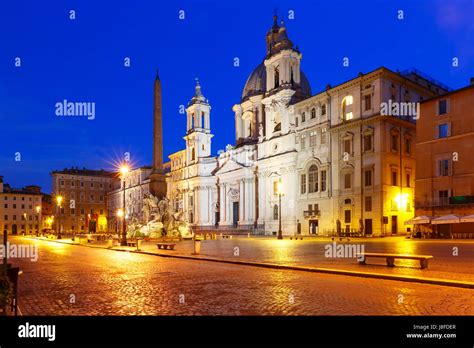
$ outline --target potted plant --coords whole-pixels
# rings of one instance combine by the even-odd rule
[[[13,286],[6,275],[2,274],[0,276],[0,308],[5,309],[11,303],[13,295]],[[5,316],[6,312],[4,312]]]

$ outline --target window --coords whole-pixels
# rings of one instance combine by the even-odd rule
[[[326,128],[322,128],[321,131],[321,144],[326,144],[327,130]]]
[[[444,205],[449,203],[449,194],[448,190],[440,190],[439,192],[438,190],[439,203],[440,205]]]
[[[351,175],[350,173],[346,173],[345,175],[344,173],[344,188],[346,189],[350,189],[351,187]]]
[[[71,181],[71,186],[74,187],[75,186],[75,182],[73,181]]]
[[[316,165],[312,165],[309,169],[308,173],[309,189],[309,193],[317,192],[318,190],[318,169]]]
[[[4,204],[4,208],[8,208],[8,204]]]
[[[438,138],[444,138],[448,137],[448,131],[449,129],[448,124],[442,124],[438,125]]]
[[[397,182],[398,174],[396,171],[392,171],[391,176],[391,182],[392,186],[397,186]]]
[[[439,101],[438,108],[438,114],[441,115],[446,114],[447,112],[447,100],[445,99],[443,99]]]
[[[370,196],[366,196],[365,199],[365,211],[367,212],[371,212],[372,210],[372,197]]]
[[[316,110],[317,109],[313,108],[311,110],[311,119],[315,119],[316,117]]]
[[[273,218],[274,220],[278,220],[279,211],[278,210],[278,205],[275,204],[273,208]]]
[[[327,185],[327,174],[326,170],[322,170],[321,173],[321,191],[326,191]]]
[[[60,186],[64,186],[65,182],[64,184],[64,180],[60,180]]]
[[[306,174],[302,174],[301,176],[300,189],[301,194],[305,194],[306,192]]]
[[[365,186],[372,186],[372,170],[366,170],[364,173],[364,180]]]
[[[4,215],[4,220],[7,221],[8,219],[8,215]]]
[[[325,104],[321,106],[321,116],[327,115],[326,114],[326,104]]]
[[[90,196],[90,201],[94,201],[94,196],[92,193]]]
[[[407,187],[411,187],[410,174],[406,174],[406,185]]]
[[[349,95],[345,97],[342,102],[342,118],[347,121],[353,119],[352,106],[351,106],[353,103],[353,97],[350,95]]]
[[[69,209],[71,210],[71,214],[75,214],[75,208],[74,208]]]
[[[25,205],[23,203],[21,206],[21,209],[25,209]]]
[[[278,181],[274,181],[273,184],[273,193],[274,195],[278,195]]]
[[[92,188],[94,187],[94,183],[92,181],[90,184],[91,189]]]
[[[13,204],[13,209],[16,209],[16,204]]]
[[[274,88],[278,88],[279,86],[280,81],[279,80],[279,69],[278,67],[279,66],[275,67],[274,72]]]
[[[370,134],[366,134],[368,135],[364,135],[364,151],[371,151],[372,149],[372,135]]]
[[[345,153],[350,154],[351,154],[351,140],[349,139],[345,139],[343,144],[344,150]]]
[[[310,146],[312,147],[316,146],[316,131],[312,131],[310,134]]]
[[[407,138],[406,140],[405,138],[405,150],[406,154],[410,155],[411,153],[411,139]]]
[[[295,117],[295,126],[298,127],[299,125],[298,119],[299,121],[298,117]]]
[[[195,159],[195,151],[194,146],[192,149],[191,160],[194,161]]]
[[[448,159],[444,159],[439,161],[439,176],[447,176],[449,175],[449,171],[450,163]]]
[[[346,223],[350,224],[351,222],[351,211],[349,210],[345,210],[344,213],[344,223]]]
[[[301,116],[301,122],[304,123],[305,121],[305,112],[303,112]]]
[[[305,142],[306,136],[307,135],[303,134],[301,136],[301,150],[304,150],[306,146],[306,140]]]
[[[398,138],[398,134],[392,134],[391,137],[391,150],[394,151],[398,151],[398,145],[399,141]]]
[[[84,187],[84,182],[81,181],[80,184],[81,187]]]
[[[81,215],[84,215],[85,213],[84,209],[82,207],[81,211]]]
[[[367,111],[371,109],[372,108],[371,105],[371,95],[365,95],[364,98],[364,110]]]

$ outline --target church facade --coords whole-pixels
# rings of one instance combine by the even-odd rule
[[[184,137],[186,148],[169,156],[170,170],[166,177],[168,197],[177,210],[185,212],[189,224],[196,229],[242,230],[270,235],[277,233],[281,217],[283,235],[333,234],[338,229],[350,232],[359,231],[365,235],[385,235],[406,233],[404,222],[414,216],[415,148],[415,115],[409,113],[410,109],[395,110],[394,105],[409,105],[445,92],[445,88],[430,78],[413,71],[401,73],[382,67],[333,87],[329,85],[321,92],[313,94],[308,80],[301,68],[302,54],[289,38],[283,22],[279,25],[275,16],[274,23],[266,35],[266,56],[250,75],[244,87],[239,103],[233,106],[235,117],[235,145],[228,147],[216,157],[211,156],[211,107],[197,82],[195,93],[187,108],[187,129]],[[395,112],[387,116],[386,104]]]

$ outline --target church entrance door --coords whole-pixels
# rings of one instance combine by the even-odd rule
[[[236,227],[237,227],[239,218],[239,202],[233,202],[233,226]]]

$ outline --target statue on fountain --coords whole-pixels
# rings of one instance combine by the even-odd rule
[[[139,229],[140,233],[150,238],[177,237],[187,239],[192,237],[192,233],[188,227],[188,223],[185,219],[185,214],[181,211],[174,211],[174,210],[168,198],[164,198],[160,200],[156,197],[149,193],[145,193],[143,201],[143,206],[142,210],[145,223]]]

